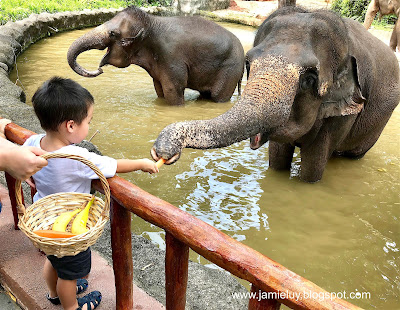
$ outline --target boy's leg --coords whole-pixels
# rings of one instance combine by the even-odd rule
[[[62,305],[65,310],[74,310],[78,308],[78,306],[76,294],[76,280],[67,280],[59,278],[58,282],[57,283],[57,291]]]
[[[57,282],[58,278],[57,273],[48,259],[46,259],[43,270],[43,274],[47,285],[49,290],[49,297],[52,298],[57,297]]]

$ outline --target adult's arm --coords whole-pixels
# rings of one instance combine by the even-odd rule
[[[46,166],[48,161],[38,156],[47,153],[40,148],[20,146],[13,143],[5,139],[4,134],[4,127],[12,121],[5,119],[0,119],[0,171],[6,171],[15,178],[21,180],[25,180],[45,166]]]

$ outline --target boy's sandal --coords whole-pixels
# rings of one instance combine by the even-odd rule
[[[82,308],[85,304],[86,305],[88,310],[97,308],[98,305],[100,304],[102,297],[101,293],[98,291],[92,291],[92,292],[88,294],[81,298],[79,298],[77,299],[79,307],[75,310],[82,310]],[[92,307],[93,304],[93,308]]]
[[[48,293],[47,293],[46,297],[48,301],[49,300],[52,304],[56,305],[60,305],[61,303],[59,297],[50,297]]]
[[[88,281],[85,279],[78,279],[77,282],[77,294],[79,294],[83,292],[87,289],[88,285]],[[56,305],[60,305],[61,303],[59,297],[50,297],[48,293],[46,296],[47,300],[49,300],[52,304]]]
[[[79,294],[85,291],[88,287],[88,281],[85,279],[78,279],[77,282],[77,292],[75,293]]]

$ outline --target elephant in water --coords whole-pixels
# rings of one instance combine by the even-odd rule
[[[364,28],[369,29],[377,13],[379,12],[380,16],[391,15],[395,15],[398,17],[400,13],[400,0],[371,0],[367,10],[364,23]],[[400,22],[397,18],[390,40],[390,46],[394,52],[396,50],[396,46],[400,51]]]
[[[301,163],[300,179],[309,182],[315,182],[321,179],[328,160],[333,154],[360,159],[376,142],[400,99],[399,78],[399,65],[394,54],[388,46],[373,36],[359,23],[351,19],[343,19],[332,11],[320,11],[310,12],[297,7],[284,7],[271,14],[258,29],[253,48],[246,54],[246,65],[248,72],[248,82],[239,101],[227,112],[210,120],[191,121],[174,123],[164,128],[157,138],[151,151],[153,159],[165,158],[168,165],[178,160],[183,148],[207,149],[224,147],[250,137],[250,145],[255,150],[269,140],[269,166],[274,169],[290,169],[295,146],[300,147]]]
[[[78,74],[88,77],[95,77],[103,72],[101,67],[107,64],[122,68],[135,64],[145,69],[153,79],[154,86],[158,96],[166,99],[168,103],[177,105],[184,104],[184,88],[189,88],[199,91],[202,97],[211,99],[216,102],[224,102],[230,99],[238,84],[240,94],[240,85],[244,70],[244,52],[242,44],[237,37],[227,30],[214,22],[198,17],[163,17],[153,16],[136,7],[129,7],[119,13],[115,17],[79,38],[69,48],[67,57],[69,65]],[[87,71],[78,64],[76,60],[79,54],[90,49],[104,49],[108,48],[107,52],[101,61],[97,71]]]

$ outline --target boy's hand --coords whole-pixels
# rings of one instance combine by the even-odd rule
[[[149,172],[151,174],[160,172],[156,165],[156,163],[148,159],[141,159],[141,170],[144,172]]]

